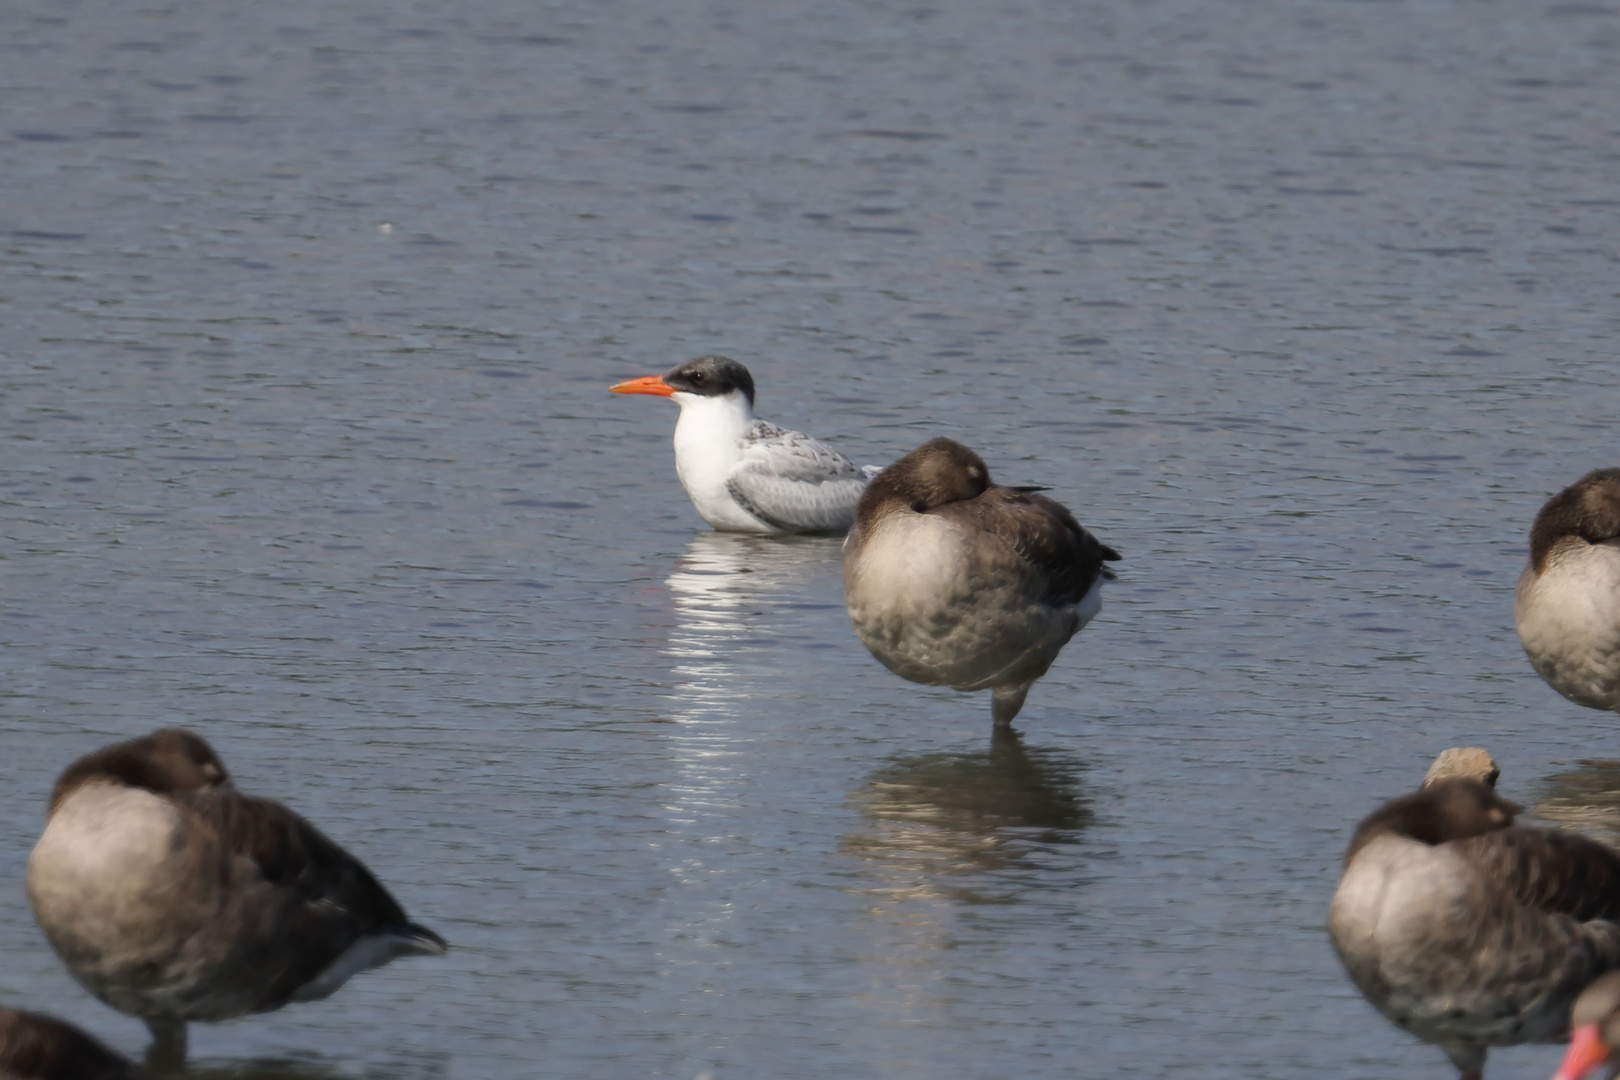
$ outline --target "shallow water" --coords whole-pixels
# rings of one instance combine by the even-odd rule
[[[76,988],[32,927],[20,878],[54,775],[90,747],[172,723],[205,733],[248,791],[280,797],[360,855],[454,951],[364,975],[327,1002],[193,1031],[196,1076],[943,1078],[1190,1075],[1213,1078],[1439,1076],[1445,1061],[1374,1016],[1342,976],[1321,926],[1349,827],[1381,798],[1413,787],[1439,748],[1479,742],[1504,766],[1503,791],[1560,820],[1613,828],[1615,719],[1558,699],[1519,653],[1509,613],[1530,519],[1548,493],[1614,458],[1619,8],[1602,4],[1265,2],[825,4],[92,4],[17,0],[0,9],[0,505],[0,957],[0,999],[58,1013],[137,1053],[145,1031]],[[762,541],[707,533],[674,482],[667,403],[608,397],[607,384],[713,350],[751,365],[764,415],[882,464],[936,433],[967,441],[1006,483],[1044,483],[1126,559],[1097,619],[1030,694],[1019,743],[991,743],[987,699],[903,684],[864,654],[843,616],[837,540]],[[1545,1077],[1558,1052],[1525,1047],[1493,1054],[1492,1077]]]

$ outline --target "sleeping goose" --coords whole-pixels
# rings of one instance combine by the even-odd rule
[[[969,691],[991,689],[993,726],[1006,729],[1020,710],[1032,683],[1047,671],[1064,645],[1101,610],[1100,584],[1114,575],[1104,564],[1121,556],[1084,529],[1064,506],[1029,489],[993,485],[984,461],[970,449],[947,438],[934,438],[881,471],[862,494],[844,551],[846,607],[858,637],[886,668],[911,681]]]
[[[859,467],[824,442],[754,417],[754,381],[744,364],[722,356],[708,355],[683,363],[662,376],[645,376],[610,386],[610,392],[671,397],[681,409],[674,433],[677,476],[699,515],[716,530],[763,534],[846,532],[853,520],[856,503],[875,467]]]
[[[1513,826],[1515,807],[1478,779],[1457,777],[1435,781],[1416,793],[1391,800],[1360,823],[1350,844],[1328,918],[1329,935],[1353,982],[1373,1006],[1397,1025],[1446,1052],[1464,1080],[1480,1080],[1489,1046],[1558,1041],[1566,1031],[1569,1011],[1579,992],[1598,976],[1620,965],[1620,868],[1620,854],[1575,834]]]
[[[155,1037],[151,1060],[167,1064],[184,1060],[187,1021],[217,1021],[327,997],[353,975],[407,954],[441,955],[447,947],[438,934],[408,921],[399,904],[359,861],[278,802],[240,794],[211,746],[190,731],[167,729],[91,752],[68,767],[52,791],[46,828],[28,860],[25,885],[38,925],[73,977],[102,1002],[145,1021]]]
[[[128,1060],[76,1027],[46,1015],[0,1007],[0,1077],[4,1080],[134,1080],[136,1073]]]
[[[1552,497],[1537,514],[1530,536],[1530,557],[1516,588],[1513,617],[1522,645],[1539,675],[1558,692],[1578,704],[1597,709],[1620,711],[1620,468],[1595,470]]]

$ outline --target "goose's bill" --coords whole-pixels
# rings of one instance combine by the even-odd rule
[[[668,397],[673,395],[675,390],[663,382],[661,376],[650,375],[615,384],[609,388],[610,392],[622,394],[642,394]]]
[[[1553,1080],[1582,1080],[1607,1061],[1611,1051],[1604,1042],[1596,1023],[1573,1029],[1566,1054]]]

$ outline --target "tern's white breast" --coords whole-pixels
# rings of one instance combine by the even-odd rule
[[[752,414],[745,397],[739,391],[721,396],[704,396],[678,392],[672,396],[681,409],[673,439],[678,477],[695,508],[703,519],[718,530],[769,531],[769,527],[741,508],[727,490],[727,473],[743,459],[743,437],[752,421]]]

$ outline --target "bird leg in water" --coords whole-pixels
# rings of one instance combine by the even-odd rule
[[[147,1068],[155,1075],[162,1075],[179,1070],[184,1064],[187,1054],[187,1026],[184,1020],[160,1017],[145,1017],[145,1021],[153,1037],[153,1042],[146,1055]]]
[[[1466,1043],[1442,1043],[1441,1048],[1459,1072],[1459,1080],[1483,1080],[1483,1071],[1486,1055],[1483,1047]]]
[[[1031,684],[1026,684],[1013,688],[995,687],[992,691],[992,713],[995,729],[1009,729],[1012,721],[1021,709]]]

